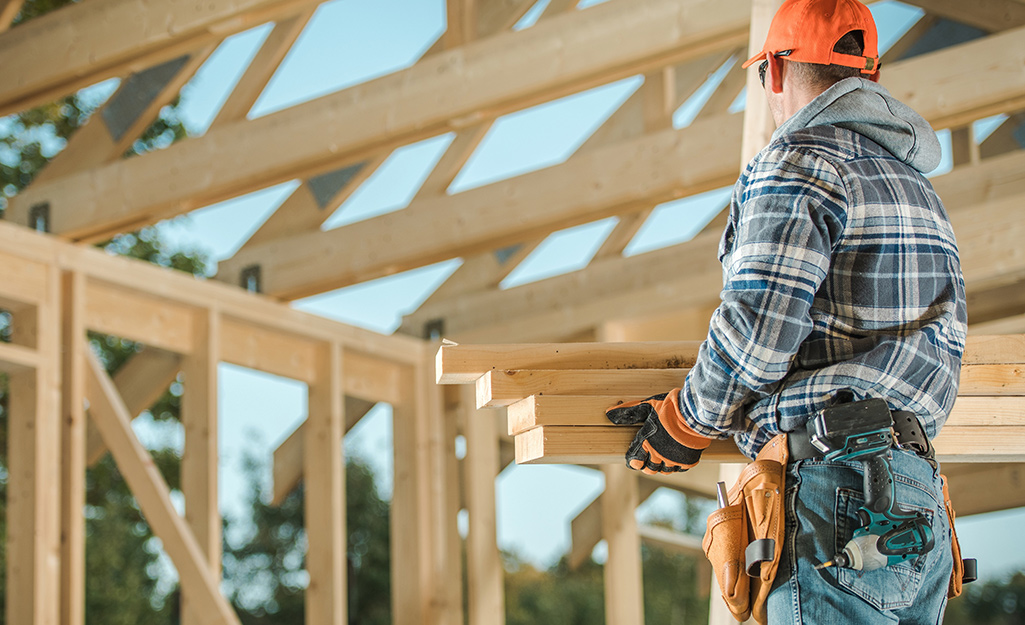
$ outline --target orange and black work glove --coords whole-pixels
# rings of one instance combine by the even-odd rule
[[[631,468],[649,474],[685,471],[697,464],[703,450],[709,446],[711,439],[697,433],[684,422],[679,405],[679,393],[681,389],[677,388],[669,392],[653,396],[643,400],[626,403],[609,408],[606,412],[607,418],[616,425],[643,425],[626,453],[626,464]]]

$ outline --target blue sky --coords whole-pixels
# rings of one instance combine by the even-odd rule
[[[444,0],[334,0],[321,6],[248,116],[258,117],[411,65],[445,29]],[[453,193],[564,161],[641,83],[639,75],[499,119],[448,191]],[[499,543],[503,548],[514,549],[536,564],[550,564],[569,548],[569,520],[602,490],[601,474],[573,466],[533,466],[508,468],[497,480]],[[269,460],[271,451],[305,416],[305,387],[300,383],[224,364],[220,365],[221,505],[227,515],[240,514],[240,460],[246,450]],[[403,314],[413,311],[461,262],[457,259],[295,302],[296,308],[384,333],[393,333]],[[296,180],[200,210],[160,225],[163,235],[180,245],[205,252],[215,260],[230,256],[297,185]],[[332,228],[404,207],[451,140],[449,134],[397,149],[379,170],[331,216],[324,228]],[[183,91],[181,114],[192,135],[203,134],[270,28],[264,25],[227,39]],[[507,287],[584,267],[615,224],[613,218],[554,233],[502,284]],[[1025,517],[1021,510],[959,519],[959,532],[967,555],[979,556],[983,575],[1025,565],[1025,542],[1018,531]],[[632,255],[683,241],[694,235],[727,202],[728,188],[664,205],[656,209],[625,253]],[[377,469],[386,492],[391,492],[391,410],[382,404],[356,426],[346,439],[346,452],[369,459]],[[872,4],[881,32],[881,46],[886,48],[921,15],[920,11],[890,2]],[[678,515],[679,498],[661,489],[638,513],[641,519]],[[726,65],[673,117],[676,127],[686,125],[727,69]],[[529,28],[548,0],[542,0],[517,26]],[[143,437],[154,435],[155,426],[144,419],[137,429]],[[96,91],[110,91],[116,85],[109,83]]]

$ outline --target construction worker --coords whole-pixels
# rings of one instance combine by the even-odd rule
[[[924,174],[940,164],[940,145],[930,124],[880,86],[876,27],[870,11],[857,0],[787,0],[774,16],[764,47],[743,66],[756,64],[776,127],[770,142],[746,167],[734,187],[727,225],[718,251],[725,276],[720,305],[711,318],[709,333],[682,388],[610,410],[607,417],[617,424],[643,424],[627,455],[628,466],[646,472],[677,472],[694,466],[711,439],[733,437],[741,451],[751,458],[780,431],[790,433],[791,457],[786,476],[784,546],[767,606],[769,623],[940,623],[952,569],[949,530],[936,463],[903,448],[890,451],[898,501],[905,508],[920,510],[931,520],[936,544],[926,555],[868,572],[840,568],[814,569],[837,553],[860,523],[856,513],[862,498],[862,468],[857,463],[824,461],[807,442],[807,420],[829,406],[871,398],[883,398],[891,410],[914,413],[929,438],[936,437],[956,398],[967,320],[964,287],[955,239],[945,209]]]

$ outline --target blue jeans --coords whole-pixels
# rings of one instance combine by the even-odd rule
[[[935,537],[935,547],[925,556],[873,571],[861,572],[833,567],[815,571],[814,565],[831,559],[846,543],[860,525],[856,510],[863,504],[861,463],[805,460],[789,463],[785,495],[785,540],[778,573],[768,599],[767,609],[769,625],[796,624],[819,625],[854,623],[861,625],[880,623],[940,624],[946,606],[948,585],[952,569],[950,526],[945,510],[939,476],[929,463],[911,452],[892,450],[891,455],[896,485],[896,500],[903,508],[920,510],[930,518]]]

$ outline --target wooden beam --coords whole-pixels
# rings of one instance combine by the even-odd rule
[[[951,129],[951,154],[954,167],[966,165],[977,164],[980,160],[980,154],[979,145],[976,143],[973,126],[969,125]]]
[[[562,464],[622,464],[627,449],[634,438],[639,428],[635,426],[620,426],[590,427],[585,430],[571,426],[545,426],[533,429],[516,437],[515,442],[517,464],[557,463]],[[731,441],[715,441],[702,455],[702,462],[746,462],[745,458]]]
[[[181,358],[176,354],[148,346],[135,355],[118,370],[113,377],[114,383],[128,410],[130,415],[136,416],[153,405],[167,390],[170,384],[174,382],[181,368]],[[108,450],[93,422],[89,421],[86,427],[86,454],[85,459],[87,466],[94,466]]]
[[[571,570],[576,570],[589,559],[595,547],[603,539],[603,525],[604,493],[600,493],[592,502],[572,519],[570,524],[571,536],[571,546],[567,556],[567,562]],[[637,491],[637,502],[638,506],[649,498],[659,487],[657,483],[639,476]]]
[[[138,297],[198,309],[209,308],[213,301],[224,315],[252,324],[311,339],[340,342],[347,348],[401,364],[411,364],[423,358],[425,343],[405,336],[386,335],[347,325],[285,306],[268,298],[243,292],[237,288],[211,281],[197,280],[187,273],[159,267],[144,261],[111,255],[102,250],[71,244],[0,221],[0,251],[0,261],[6,256],[18,260],[19,256],[27,262],[15,263],[12,267],[28,267],[32,276],[39,278],[31,269],[37,265],[43,267],[50,263],[69,270],[76,269],[88,274],[90,283],[97,282],[134,294]],[[30,303],[39,296],[39,282],[24,293],[19,293],[20,301]],[[2,282],[0,293],[7,292],[12,285],[21,285],[23,276],[18,275]],[[178,320],[189,324],[188,318]]]
[[[604,567],[605,613],[607,623],[644,623],[644,617],[640,540],[635,513],[639,503],[637,473],[620,463],[604,467],[605,489],[601,498],[602,520],[602,532],[608,546],[608,557]]]
[[[399,211],[326,232],[313,232],[253,247],[220,264],[224,279],[232,281],[244,267],[260,262],[265,293],[291,299],[467,254],[486,251],[544,235],[553,230],[584,223],[622,212],[721,187],[735,179],[735,167],[723,167],[714,154],[730,144],[731,133],[714,119],[682,130],[671,130],[588,153],[557,166],[444,198],[423,201]],[[707,154],[707,160],[695,163],[693,153]]]
[[[304,472],[306,430],[304,421],[283,441],[273,450],[272,471],[272,479],[273,483],[271,505],[279,505],[296,487],[302,479]],[[347,432],[374,407],[375,403],[351,397],[345,397],[345,432]]]
[[[978,463],[974,464],[944,463],[942,472],[947,476],[950,495],[958,517],[990,512],[1025,506],[1025,465],[1015,464]]]
[[[483,37],[512,28],[529,10],[535,2],[531,0],[480,0],[477,10],[477,37]]]
[[[672,83],[671,94],[664,90],[661,96],[657,88],[645,90],[643,86],[631,95],[577,150],[577,154],[583,154],[596,149],[639,137],[650,131],[646,124],[644,111],[653,105],[647,101],[654,97],[657,103],[662,101],[662,95],[672,95],[670,115],[700,88],[708,78],[713,73],[734,54],[736,50],[718,50],[701,57],[673,67],[671,80],[663,81]]]
[[[266,21],[289,15],[310,4],[310,0],[253,0],[174,3],[166,1],[143,4],[129,0],[100,0],[96,2],[68,6],[35,19],[0,36],[0,66],[7,68],[4,84],[0,86],[0,115],[8,115],[49,101],[105,79],[144,69],[174,58]]]
[[[222,519],[218,504],[218,364],[220,357],[220,315],[214,310],[202,310],[194,313],[192,344],[198,349],[182,358],[183,389],[181,419],[184,431],[184,448],[181,464],[181,488],[185,503],[185,519],[203,554],[204,561],[213,579],[221,579],[222,541]],[[202,622],[202,616],[197,613],[201,608],[191,592],[183,587],[181,596],[183,624],[190,625]]]
[[[977,332],[987,334],[1014,334],[1025,333],[1025,314],[994,320],[977,324],[973,324],[969,326],[969,333]]]
[[[600,400],[606,408],[617,403],[616,399],[639,399],[682,386],[689,369],[633,369],[549,370],[536,369],[518,370],[490,370],[476,382],[478,407],[491,407],[508,406],[532,395],[544,396],[542,400],[535,399],[534,407],[554,396],[601,396]],[[1025,366],[997,364],[966,364],[961,370],[959,397],[1025,396]],[[568,414],[573,411],[563,403],[552,406],[559,414]]]
[[[62,598],[60,620],[61,625],[82,625],[85,621],[85,487],[87,426],[84,406],[85,388],[84,354],[85,344],[84,309],[85,279],[81,273],[72,272],[63,274],[62,359],[61,482],[61,567],[60,594]]]
[[[669,369],[690,367],[695,363],[700,341],[676,341],[641,343],[598,343],[475,345],[444,344],[437,350],[436,359],[437,383],[442,384],[463,384],[474,382],[491,370],[543,369],[556,370],[633,369],[639,367],[649,369]]]
[[[51,266],[38,286],[44,298],[11,328],[13,332],[28,335],[13,337],[16,343],[33,345],[37,354],[39,368],[27,368],[12,372],[8,380],[8,445],[6,505],[6,588],[5,619],[7,623],[45,625],[58,622],[63,598],[61,594],[61,527],[62,505],[60,494],[61,474],[61,373],[60,306],[61,276]]]
[[[47,264],[38,260],[0,251],[0,261],[7,270],[7,274],[0,288],[0,292],[5,302],[10,302],[5,307],[12,305],[22,306],[28,304],[36,304],[46,299],[45,289],[47,272]]]
[[[1021,237],[1025,231],[1025,220],[1018,209],[1021,205],[1022,195],[980,205],[969,210],[951,211],[951,221],[957,234],[962,268],[968,292],[983,291],[1025,278],[1025,255],[1020,245]]]
[[[305,483],[304,518],[308,537],[307,566],[310,578],[305,597],[306,625],[342,625],[349,622],[347,616],[345,478],[345,465],[341,442],[345,420],[342,382],[345,377],[342,349],[336,344],[328,344],[318,350],[318,368],[322,373],[321,380],[309,387],[309,414],[305,423],[304,452]]]
[[[87,391],[90,406],[89,415],[94,420],[135,498],[143,515],[178,571],[182,591],[190,596],[199,623],[214,625],[239,625],[240,621],[219,590],[220,579],[214,576],[200,545],[184,520],[175,510],[170,498],[170,491],[148,453],[133,433],[130,423],[131,417],[117,393],[113,383],[95,356],[88,354],[86,367]]]
[[[585,431],[572,426],[542,426],[517,436],[516,441],[517,464],[559,463],[584,464],[621,464],[627,448],[632,441],[638,428],[634,426],[590,427]],[[942,462],[1025,462],[1025,426],[957,426],[952,424],[944,427],[934,442],[938,459]],[[730,441],[715,441],[702,455],[703,462],[746,462],[745,458]]]
[[[776,126],[767,102],[758,74],[758,64],[749,67],[746,72],[746,104],[743,120],[743,129],[739,169],[742,170],[761,149],[767,145]],[[762,50],[767,36],[772,18],[782,4],[782,0],[752,0],[750,25],[748,43],[748,50],[755,51]]]
[[[491,407],[506,406],[530,395],[585,395],[600,391],[606,395],[633,398],[642,398],[681,386],[690,369],[646,369],[612,370],[597,369],[585,371],[521,370],[489,371],[476,382],[478,407]]]
[[[961,2],[957,0],[908,0],[908,4],[919,7],[930,13],[984,30],[988,32],[999,32],[1025,25],[1025,4],[1014,0],[975,0],[970,3]]]
[[[12,22],[18,15],[23,5],[25,0],[0,0],[0,33],[7,31],[10,27]]]
[[[1024,147],[1018,136],[1021,128],[1025,121],[1025,112],[1018,112],[1011,115],[992,132],[979,146],[980,158],[985,159],[1020,150]]]
[[[312,5],[302,9],[296,14],[277,21],[273,29],[264,41],[229,96],[218,112],[210,127],[214,128],[226,123],[243,120],[256,102],[314,13],[316,6]]]
[[[881,81],[895,97],[921,114],[937,129],[960,126],[999,113],[1021,109],[1025,104],[1025,76],[1018,76],[1017,68],[1025,61],[1025,38],[1021,27],[998,34],[897,63],[881,71]],[[909,74],[912,70],[920,73]]]
[[[464,473],[469,524],[466,545],[468,605],[468,625],[503,625],[505,621],[504,570],[497,542],[497,534],[495,481],[500,470],[498,432],[495,421],[489,413],[477,414],[472,387],[460,388],[460,408],[466,412],[465,428],[466,450]]]
[[[128,339],[165,350],[183,354],[191,353],[195,347],[193,327],[194,323],[193,309],[181,303],[162,298],[157,298],[129,289],[95,280],[89,280],[87,286],[87,301],[84,323],[89,330]]]
[[[467,43],[477,38],[478,19],[477,10],[478,0],[446,0],[446,7],[447,27],[441,38],[445,49],[451,49]]]
[[[579,0],[550,0],[539,18],[539,21],[553,17],[562,13],[571,11],[576,9]]]
[[[619,216],[619,220],[613,230],[605,240],[594,255],[594,259],[601,259],[621,256],[625,249],[638,233],[655,208],[651,207],[631,214]]]
[[[367,160],[307,179],[284,201],[240,248],[239,252],[270,241],[319,230],[320,226],[333,214],[335,209],[349,198],[387,159],[389,152],[385,151],[370,156]]]
[[[721,286],[721,267],[715,256],[721,234],[706,231],[690,241],[628,258],[598,259],[582,270],[502,291],[468,294],[460,299],[458,308],[425,307],[405,319],[409,324],[432,318],[443,318],[448,338],[469,343],[492,340],[498,335],[506,342],[549,340],[609,321],[610,309],[620,318],[644,316],[679,308],[681,301],[696,306],[718,303]],[[1019,174],[1025,166],[1025,150],[982,161],[981,165],[961,168],[931,180],[955,223],[963,261],[979,268],[973,279],[981,281],[978,286],[968,283],[968,289],[982,288],[998,280],[992,269],[1016,271],[1021,254],[1016,245],[1016,213],[1012,207],[1025,191],[1025,179]],[[961,219],[966,208],[991,202],[999,211],[984,208]],[[992,226],[997,218],[1002,220],[999,227]],[[679,267],[688,267],[688,272],[680,273]]]
[[[703,83],[707,76],[730,55],[717,52],[675,68],[671,72],[666,68],[656,72],[609,117],[575,153],[581,154],[602,146],[641,136],[647,131],[670,126],[672,112]],[[543,241],[544,236],[520,244],[515,253],[507,257],[491,252],[472,255],[423,303],[422,307],[447,306],[447,301],[470,292],[493,289]],[[418,197],[428,197],[430,193],[442,195],[471,152],[461,145],[461,131],[419,192]],[[595,256],[602,257],[620,253],[652,210],[648,208],[635,214],[625,222],[621,222]],[[548,5],[542,19],[556,11],[567,11],[575,7],[576,0],[563,0],[558,6]],[[420,336],[422,325],[404,323],[400,331]],[[658,121],[651,115],[659,110],[659,102],[665,106]],[[477,127],[482,130],[481,139],[486,129],[484,125]],[[454,152],[452,165],[448,162]],[[662,75],[669,72],[671,77]]]
[[[394,480],[391,518],[392,554],[392,612],[398,625],[406,623],[462,623],[461,585],[449,583],[458,564],[450,559],[450,541],[456,538],[454,512],[448,504],[449,474],[445,465],[454,459],[454,441],[446,440],[445,412],[440,387],[433,382],[433,364],[425,360],[407,379],[417,399],[407,406],[396,405],[393,410],[394,434]]]
[[[891,63],[901,60],[907,52],[940,21],[937,15],[925,14],[902,35],[881,57],[881,64],[885,64],[888,68]]]
[[[704,559],[705,555],[702,546],[702,539],[696,536],[675,531],[663,527],[648,525],[641,525],[638,529],[641,540],[646,543],[653,545],[668,552],[677,553],[697,558]]]
[[[743,49],[737,56],[736,61],[729,71],[698,113],[695,119],[704,119],[730,113],[728,109],[737,98],[746,85],[748,71],[740,67],[747,56],[747,50]]]
[[[14,344],[0,343],[0,372],[10,374],[14,374],[36,369],[42,365],[40,354],[36,350],[19,345]]]
[[[721,267],[715,256],[720,234],[700,235],[690,242],[626,258],[616,257],[596,260],[583,270],[500,291],[466,295],[456,310],[418,311],[416,317],[431,315],[444,319],[447,337],[467,343],[479,342],[498,335],[508,342],[554,340],[608,322],[611,310],[619,318],[629,318],[657,312],[684,302],[697,306],[702,295],[708,302],[717,302],[722,285]],[[680,272],[679,267],[688,267],[687,272]]]
[[[554,18],[524,31],[493,37],[472,45],[472,54],[462,48],[437,54],[406,70],[260,118],[215,129],[199,139],[180,142],[164,150],[57,181],[23,193],[8,209],[8,218],[24,223],[31,205],[50,202],[52,232],[75,238],[115,231],[122,225],[156,220],[300,176],[314,175],[356,162],[368,155],[614,80],[739,44],[747,19],[745,0],[638,0],[634,2],[613,2]],[[500,76],[491,68],[502,65]],[[607,45],[614,36],[617,46]],[[178,174],[169,179],[168,170]]]
[[[307,338],[284,333],[228,317],[222,321],[220,338],[222,355],[222,360],[240,366],[313,384],[323,373],[317,370],[317,352],[320,342]]]
[[[493,122],[485,122],[458,131],[452,141],[418,191],[414,199],[423,199],[435,196],[444,196],[452,182],[492,127]]]
[[[639,474],[638,501],[643,502],[659,488],[669,488],[691,496],[709,498],[714,498],[714,484],[718,477],[718,466],[712,463],[699,465],[686,472],[669,475],[665,474],[652,476]],[[571,548],[566,558],[571,569],[576,569],[589,558],[595,546],[602,538],[602,508],[600,495],[571,521]],[[643,526],[640,537],[644,539]]]
[[[138,138],[154,123],[162,108],[178,97],[181,89],[216,49],[216,45],[210,44],[179,57],[134,73],[122,81],[118,89],[69,139],[67,144],[39,173],[32,181],[32,185],[40,185],[52,180],[120,160]]]

